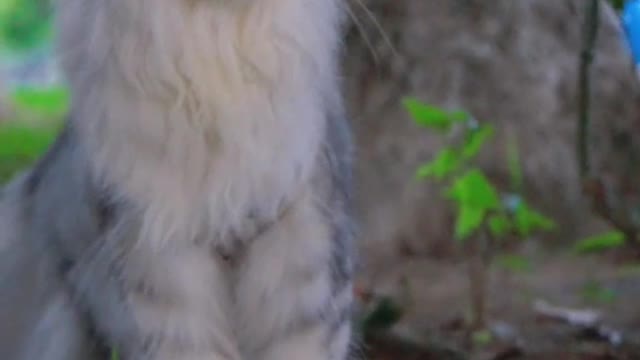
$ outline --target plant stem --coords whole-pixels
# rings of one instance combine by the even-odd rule
[[[480,232],[477,241],[472,241],[468,246],[468,274],[472,316],[470,326],[472,330],[477,330],[485,328],[486,324],[487,290],[488,264],[490,260],[490,250],[489,239],[485,232]]]

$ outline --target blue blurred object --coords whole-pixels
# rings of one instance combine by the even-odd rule
[[[640,0],[627,0],[622,11],[622,24],[626,33],[627,40],[635,63],[636,65],[640,66]]]

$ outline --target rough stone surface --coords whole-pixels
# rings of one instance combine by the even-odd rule
[[[357,174],[361,237],[367,261],[384,261],[405,250],[436,256],[451,251],[450,230],[453,219],[430,185],[415,181],[412,175],[420,163],[429,159],[438,147],[438,140],[413,125],[400,103],[403,96],[415,96],[424,101],[449,108],[465,108],[480,120],[495,123],[499,131],[497,141],[482,154],[483,167],[497,182],[507,182],[506,146],[510,136],[517,140],[522,158],[527,191],[536,206],[559,221],[560,228],[551,238],[570,240],[602,228],[602,222],[591,215],[581,194],[575,154],[577,107],[577,77],[585,0],[450,0],[373,0],[363,2],[376,17],[374,22],[357,0],[351,2],[353,18],[357,20],[350,37],[346,71],[349,101],[359,148]],[[631,140],[616,149],[611,146],[615,134],[628,140],[630,134],[640,134],[637,85],[616,15],[611,8],[605,7],[602,13],[602,26],[597,42],[593,78],[594,165],[596,169],[608,168],[616,177],[620,172],[620,154],[638,150]]]

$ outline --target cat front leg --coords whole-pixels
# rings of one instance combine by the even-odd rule
[[[227,271],[222,261],[205,249],[192,244],[160,249],[145,245],[145,241],[139,241],[124,250],[119,246],[104,246],[85,256],[68,277],[82,304],[86,305],[98,332],[112,346],[117,347],[121,360],[242,360],[232,329],[230,297]],[[126,244],[121,238],[111,244]]]
[[[340,228],[344,224],[334,217],[341,216],[339,208],[329,214],[317,201],[316,197],[308,194],[297,200],[286,212],[282,218],[260,237],[254,240],[244,257],[239,268],[236,292],[240,327],[239,336],[248,359],[263,360],[347,360],[349,355],[352,335],[351,314],[353,300],[352,279],[352,256],[351,247],[345,245],[351,241],[350,232]]]

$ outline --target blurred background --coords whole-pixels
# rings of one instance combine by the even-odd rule
[[[640,49],[640,1],[575,0],[350,0],[350,25],[345,60],[346,94],[357,145],[357,210],[361,258],[356,291],[362,306],[357,313],[364,353],[368,359],[489,359],[640,359],[640,84],[636,67],[636,49]],[[69,99],[53,52],[52,8],[48,0],[0,0],[0,182],[6,181],[45,152],[65,118]]]

